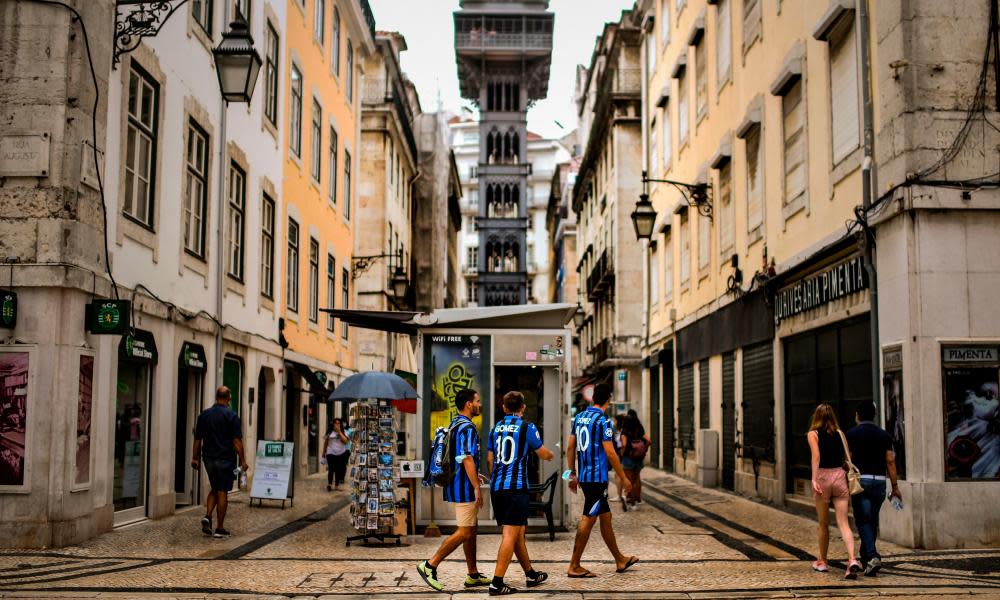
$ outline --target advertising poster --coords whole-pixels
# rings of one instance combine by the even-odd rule
[[[883,382],[885,397],[885,429],[889,434],[892,442],[898,479],[905,480],[906,476],[905,425],[903,398],[903,388],[902,371],[887,371],[884,377]]]
[[[78,485],[85,485],[89,483],[90,479],[91,420],[92,414],[93,386],[94,357],[89,355],[81,355],[79,367],[78,405],[77,409],[75,475],[74,483]]]
[[[460,390],[471,388],[479,391],[483,407],[489,406],[490,375],[489,338],[485,336],[428,335],[429,341],[425,351],[425,367],[424,394],[425,404],[429,405],[430,419],[427,442],[430,442],[434,432],[439,427],[447,427],[458,412],[454,404],[455,396]],[[481,431],[482,415],[472,420]]]
[[[293,460],[293,442],[259,440],[257,445],[256,458],[250,495],[253,498],[259,498],[283,500],[288,498],[289,485]]]
[[[2,352],[0,356],[0,486],[19,486],[24,484],[26,425],[26,410],[28,389],[29,357],[28,352]]]
[[[998,396],[998,367],[992,366],[945,366],[944,371],[944,383],[946,418],[946,475],[948,479],[1000,479],[1000,400]]]

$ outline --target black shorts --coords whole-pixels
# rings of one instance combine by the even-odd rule
[[[232,489],[235,479],[234,471],[238,465],[233,461],[205,459],[203,463],[207,472],[212,492],[227,492]]]
[[[608,500],[608,482],[600,483],[578,483],[584,495],[583,516],[597,517],[602,514],[611,512]]]
[[[529,512],[529,495],[527,491],[521,490],[512,490],[508,491],[491,491],[491,501],[496,521],[499,526],[526,526]]]

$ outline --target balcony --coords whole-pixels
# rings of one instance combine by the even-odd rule
[[[456,14],[455,19],[455,28],[456,34],[455,45],[458,52],[471,54],[492,51],[532,54],[546,54],[551,51],[553,38],[553,15],[528,16],[516,15],[506,16],[462,15]]]
[[[598,365],[613,356],[613,340],[610,338],[602,338],[595,346],[592,353],[593,355],[593,364]]]
[[[360,5],[366,22],[372,35],[372,39],[374,40],[376,35],[376,22],[368,0],[359,0]]]
[[[592,302],[609,297],[613,294],[614,272],[613,262],[610,257],[606,249],[594,264],[593,268],[587,277],[586,286],[588,296],[588,300]]]

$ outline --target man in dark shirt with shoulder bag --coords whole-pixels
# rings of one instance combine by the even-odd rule
[[[228,503],[228,493],[232,488],[236,477],[237,459],[243,472],[248,470],[242,440],[242,427],[240,417],[229,408],[231,393],[227,387],[221,386],[216,391],[216,403],[199,415],[195,430],[192,467],[198,469],[203,458],[211,488],[206,502],[207,514],[201,519],[202,532],[217,538],[228,537],[231,533],[223,527]],[[213,533],[212,527],[212,514],[214,510],[217,514],[217,524]]]
[[[876,415],[876,408],[873,402],[866,401],[858,404],[856,415],[857,425],[846,432],[853,464],[860,470],[863,492],[851,497],[855,521],[861,540],[860,557],[866,576],[875,576],[881,568],[881,558],[876,548],[879,526],[879,513],[886,496],[886,481],[891,484],[891,497],[901,503],[901,495],[898,485],[892,440],[888,433],[873,422]]]

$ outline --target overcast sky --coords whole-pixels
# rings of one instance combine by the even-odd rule
[[[444,109],[456,112],[468,103],[460,97],[455,63],[453,11],[458,10],[458,0],[370,0],[378,30],[399,31],[406,38],[408,49],[401,56],[402,67],[417,87],[423,109],[431,112],[436,109],[439,95]],[[577,64],[589,65],[594,43],[607,21],[617,21],[622,10],[631,8],[635,0],[551,0],[550,10],[555,13],[555,24],[552,63],[547,99],[537,103],[529,112],[529,129],[547,137],[560,137],[575,127],[576,117],[573,103],[574,71]],[[566,129],[561,129],[554,121],[561,123]]]

